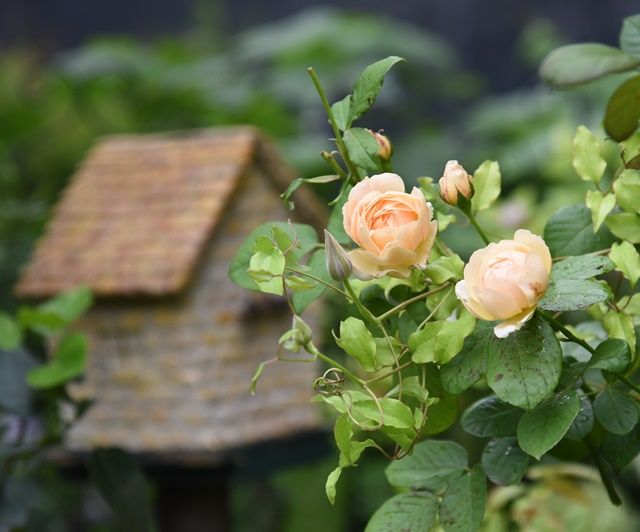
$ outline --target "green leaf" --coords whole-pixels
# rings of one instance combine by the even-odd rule
[[[388,500],[374,513],[366,527],[365,532],[426,531],[430,530],[436,521],[438,505],[438,500],[433,494],[426,492],[415,492],[411,493],[403,493],[395,496]]]
[[[553,264],[551,274],[551,278],[559,281],[588,279],[608,272],[614,270],[614,264],[607,257],[598,255],[579,255],[569,257]]]
[[[624,340],[629,344],[632,353],[635,353],[636,347],[636,336],[633,318],[628,313],[609,310],[605,314],[603,320],[604,327],[610,338],[618,338]]]
[[[471,335],[465,338],[462,349],[459,354],[441,368],[440,374],[442,385],[447,392],[453,394],[459,394],[477,382],[485,374],[486,370],[489,344],[494,337],[493,329],[494,323],[479,320],[476,324],[475,329]]]
[[[480,527],[484,516],[486,495],[486,478],[479,464],[454,482],[450,484],[442,499],[440,509],[440,524],[446,532],[476,532]]]
[[[587,207],[592,211],[592,220],[594,228],[594,231],[598,231],[609,213],[613,210],[616,204],[616,198],[614,194],[606,194],[605,196],[599,191],[589,190],[586,194],[586,198],[585,202]]]
[[[582,125],[577,128],[573,143],[573,166],[577,174],[585,181],[599,182],[606,168],[606,162],[601,154],[601,145],[599,141],[585,126]]]
[[[315,286],[308,290],[296,292],[291,297],[292,303],[296,313],[300,314],[312,303],[320,298],[327,288],[325,284],[311,280]],[[307,272],[315,277],[320,279],[327,283],[331,284],[332,280],[328,273],[326,266],[326,255],[324,249],[320,249],[312,253],[307,264]],[[311,279],[305,276],[305,280],[309,281]]]
[[[556,49],[549,54],[543,61],[540,68],[540,76],[545,82],[554,87],[567,88],[594,80],[612,73],[627,71],[640,64],[640,60],[627,55],[617,48],[596,43],[584,43],[564,46]]]
[[[636,401],[627,395],[609,386],[596,397],[593,406],[596,418],[603,427],[610,433],[622,435],[629,433],[637,424],[640,414]]]
[[[84,372],[87,358],[87,349],[85,337],[77,332],[66,336],[61,340],[50,362],[32,369],[28,374],[27,381],[31,387],[39,389],[45,389],[58,386],[80,375]]]
[[[438,398],[435,403],[429,405],[427,415],[427,420],[423,428],[423,434],[428,435],[438,434],[446,430],[452,426],[457,419],[458,409],[458,396],[446,396],[448,397]]]
[[[607,104],[604,121],[604,128],[608,135],[616,141],[620,142],[630,137],[638,127],[638,123],[640,118],[640,76],[635,76],[622,83],[612,94]]]
[[[413,490],[426,490],[437,491],[444,488],[452,474],[460,474],[467,466],[467,454],[464,448],[452,441],[427,440],[416,445],[412,453],[400,460],[392,462],[386,469],[386,475],[390,484],[397,488],[407,488]]]
[[[545,310],[556,311],[566,311],[583,309],[599,302],[607,300],[610,296],[610,291],[607,285],[603,282],[591,280],[588,278],[606,273],[614,268],[613,262],[606,257],[593,255],[580,255],[569,257],[553,264],[549,286],[543,297],[539,302],[539,307]]]
[[[414,422],[413,414],[410,408],[405,404],[399,400],[386,397],[378,399],[380,409],[373,399],[366,395],[362,398],[353,399],[352,414],[356,420],[364,423],[371,422],[377,425],[382,421],[384,426],[403,430],[409,429],[408,434],[415,435]],[[380,407],[382,412],[381,417]]]
[[[311,226],[303,224],[290,224],[286,222],[266,222],[253,230],[245,240],[236,253],[229,266],[228,274],[231,280],[240,287],[250,290],[258,290],[258,286],[249,273],[250,260],[254,253],[254,248],[257,240],[261,237],[266,237],[271,238],[273,233],[271,228],[275,227],[282,231],[292,240],[297,240],[297,246],[293,252],[298,257],[307,254],[317,243],[317,236],[315,231]]]
[[[66,324],[70,324],[87,311],[90,307],[92,303],[92,294],[89,288],[85,287],[81,287],[64,292],[52,299],[40,305],[39,309],[45,312],[54,314],[64,320]]]
[[[325,484],[325,488],[326,494],[328,499],[332,505],[335,503],[336,491],[336,485],[341,475],[342,471],[342,467],[336,467],[328,476]]]
[[[637,59],[640,59],[640,14],[632,15],[624,19],[620,36],[620,49],[628,55]]]
[[[386,396],[391,397],[398,395],[401,391],[403,396],[408,396],[416,398],[421,402],[426,402],[429,398],[429,391],[420,383],[420,379],[416,376],[411,376],[403,378],[401,386],[397,385],[386,393]]]
[[[632,213],[624,212],[609,215],[606,220],[606,225],[614,235],[623,240],[627,240],[631,243],[636,244],[640,243],[640,216]]]
[[[640,171],[631,169],[624,169],[614,183],[613,188],[618,203],[622,209],[630,213],[640,213]]]
[[[616,270],[622,273],[625,278],[629,280],[632,288],[635,286],[640,276],[640,255],[633,245],[626,241],[619,243],[614,243],[609,254],[609,258],[612,260],[616,267]]]
[[[607,433],[604,440],[601,448],[606,459],[617,471],[622,470],[632,462],[640,452],[640,427],[636,426],[634,430],[626,435],[622,435]]]
[[[482,163],[476,170],[473,175],[472,181],[474,190],[474,194],[471,200],[472,211],[475,212],[489,208],[500,195],[501,187],[501,174],[498,162],[487,160]]]
[[[608,248],[613,241],[613,237],[604,226],[594,233],[591,216],[591,211],[583,204],[564,206],[551,216],[544,229],[544,239],[554,257],[577,255],[581,255],[598,251]],[[611,218],[611,214],[606,222]]]
[[[517,423],[522,415],[523,411],[499,400],[496,396],[490,396],[481,399],[474,403],[466,410],[461,419],[461,427],[468,433],[481,438],[494,437],[502,437],[515,435]]]
[[[362,116],[373,104],[382,87],[385,75],[396,63],[404,61],[403,57],[391,56],[374,63],[366,67],[354,84],[351,99],[349,119],[350,123]]]
[[[593,428],[594,422],[594,416],[592,404],[590,399],[582,390],[578,389],[577,391],[580,403],[580,407],[577,415],[574,419],[565,436],[567,438],[576,441],[581,441],[586,435],[590,433]]]
[[[568,280],[552,281],[550,284],[544,296],[539,302],[538,307],[544,310],[555,311],[568,311],[585,309],[595,304],[608,300],[611,296],[611,292],[606,283],[592,280]]]
[[[335,103],[331,106],[331,110],[339,129],[343,131],[347,130],[351,125],[350,113],[351,109],[351,95],[349,94],[342,99]]]
[[[436,284],[442,284],[450,280],[459,280],[463,278],[464,263],[460,257],[456,254],[441,257],[434,261],[429,263],[425,270],[425,274]]]
[[[304,184],[323,184],[341,180],[340,176],[336,175],[324,175],[311,178],[298,178],[294,179],[280,196],[291,211],[294,207],[294,202],[290,200],[291,196]]]
[[[554,332],[549,325],[538,316],[534,316],[523,328],[503,339],[493,338],[488,343],[487,383],[500,399],[510,404],[526,409],[533,409],[553,392],[559,380],[562,366],[562,351]]]
[[[632,361],[632,357],[629,345],[625,340],[616,338],[610,338],[598,345],[588,363],[588,367],[594,369],[602,369],[613,373],[620,374],[625,372]]]
[[[20,345],[22,338],[22,333],[20,327],[8,314],[0,313],[0,350],[9,350],[16,349]]]
[[[379,146],[372,134],[368,130],[361,128],[352,128],[344,132],[343,139],[349,153],[349,157],[353,163],[364,171],[365,175],[373,175],[381,172],[382,168],[380,159],[378,155]]]
[[[436,362],[440,364],[446,364],[458,354],[464,345],[464,340],[474,329],[476,319],[464,309],[458,319],[452,321],[446,320],[442,321],[428,322],[421,330],[414,333],[409,337],[408,344],[412,352],[412,360],[416,363]]]
[[[283,295],[283,291],[282,276],[284,272],[286,263],[286,259],[283,253],[274,243],[270,238],[263,236],[257,238],[254,248],[254,253],[251,258],[249,264],[249,273],[253,278],[261,292],[269,293],[277,295]]]
[[[57,296],[34,308],[30,307],[25,307],[21,308],[18,314],[18,320],[23,327],[28,328],[40,334],[48,334],[58,332],[68,326],[88,310],[92,303],[92,295],[90,290],[84,286],[61,293]]]
[[[356,359],[366,371],[375,371],[376,367],[376,344],[371,333],[367,328],[364,322],[354,317],[350,317],[340,323],[340,337],[337,341],[338,345],[350,356]]]
[[[152,532],[157,530],[154,520],[152,507],[147,483],[139,466],[127,453],[118,449],[99,449],[93,451],[89,456],[87,465],[91,480],[112,510],[116,518],[117,529],[126,532]]]
[[[517,426],[517,437],[520,448],[524,451],[537,459],[555,446],[569,430],[580,409],[580,401],[576,390],[570,390],[558,394],[537,406],[534,410],[524,413]]]
[[[486,475],[494,484],[501,485],[510,485],[519,483],[527,471],[529,463],[529,456],[519,448],[516,438],[510,437],[504,438],[492,439],[486,446],[482,454],[481,463],[483,469]]]

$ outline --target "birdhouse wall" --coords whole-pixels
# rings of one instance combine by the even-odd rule
[[[70,386],[70,393],[77,399],[90,399],[95,402],[69,432],[66,446],[75,451],[104,446],[119,446],[131,451],[196,460],[208,460],[217,453],[273,438],[284,437],[319,426],[319,418],[315,405],[309,403],[317,367],[314,363],[278,363],[268,366],[259,384],[256,396],[249,395],[249,383],[259,363],[275,356],[280,334],[290,327],[290,316],[281,303],[239,288],[227,278],[229,260],[252,229],[269,219],[286,219],[287,213],[268,179],[252,168],[243,178],[205,250],[188,289],[179,297],[100,301],[79,325],[89,338],[90,360],[84,381]],[[314,328],[318,320],[318,308],[309,308],[308,319]]]

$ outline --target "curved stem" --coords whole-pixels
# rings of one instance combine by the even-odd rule
[[[446,283],[441,286],[437,288],[427,292],[419,294],[397,305],[391,309],[382,314],[377,316],[377,320],[383,320],[397,312],[416,302],[426,298],[433,294],[437,293],[445,289],[449,286],[449,283]]]
[[[470,209],[463,211],[477,232],[487,246],[491,242],[485,233],[478,223],[475,217],[472,213]]]
[[[355,375],[343,365],[333,359],[322,353],[310,342],[306,347],[307,351],[312,355],[319,358],[325,362],[329,365],[338,369],[348,378],[354,383],[364,389],[368,388],[367,387],[365,381],[361,379]]]
[[[310,76],[324,107],[334,134],[337,147],[354,180],[358,182],[359,176],[349,156],[348,151],[343,141],[341,132],[338,126],[323,88],[315,71],[311,66],[307,70]]]
[[[343,296],[348,298],[348,294],[339,288],[334,285],[323,280],[311,274],[301,271],[295,269],[287,266],[286,270],[287,270],[298,275],[304,276],[309,278],[327,287],[332,289]]]
[[[344,286],[347,293],[349,294],[350,298],[362,316],[366,319],[372,324],[381,329],[383,328],[378,318],[375,317],[362,303],[359,299],[348,280],[349,279],[344,279]]]
[[[560,332],[565,335],[568,340],[579,345],[585,349],[593,355],[595,353],[595,349],[585,341],[581,339],[576,336],[560,322],[555,318],[549,314],[539,309],[535,312],[543,319],[548,322],[555,331]]]

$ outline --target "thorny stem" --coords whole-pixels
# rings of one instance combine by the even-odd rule
[[[433,294],[441,291],[445,289],[449,286],[449,283],[446,283],[441,286],[437,288],[427,292],[419,294],[397,305],[391,309],[382,314],[377,316],[377,320],[383,320],[392,315],[398,312],[416,302],[426,298]]]
[[[347,166],[352,177],[355,181],[359,180],[358,174],[353,164],[350,159],[340,131],[321,83],[315,71],[311,66],[307,70],[310,76],[327,114],[331,126],[335,137],[336,144]]]

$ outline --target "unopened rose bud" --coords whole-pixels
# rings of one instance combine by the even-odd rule
[[[347,254],[333,236],[325,229],[324,233],[325,239],[326,263],[328,272],[333,279],[337,281],[343,281],[349,278],[352,272],[352,264]]]
[[[369,130],[379,146],[378,155],[382,161],[389,161],[393,153],[393,148],[391,143],[388,137],[379,132],[375,132],[371,130]]]
[[[446,163],[444,174],[439,181],[440,194],[444,201],[449,204],[454,206],[458,204],[459,194],[468,200],[473,196],[472,178],[460,164],[455,160],[451,160]]]

